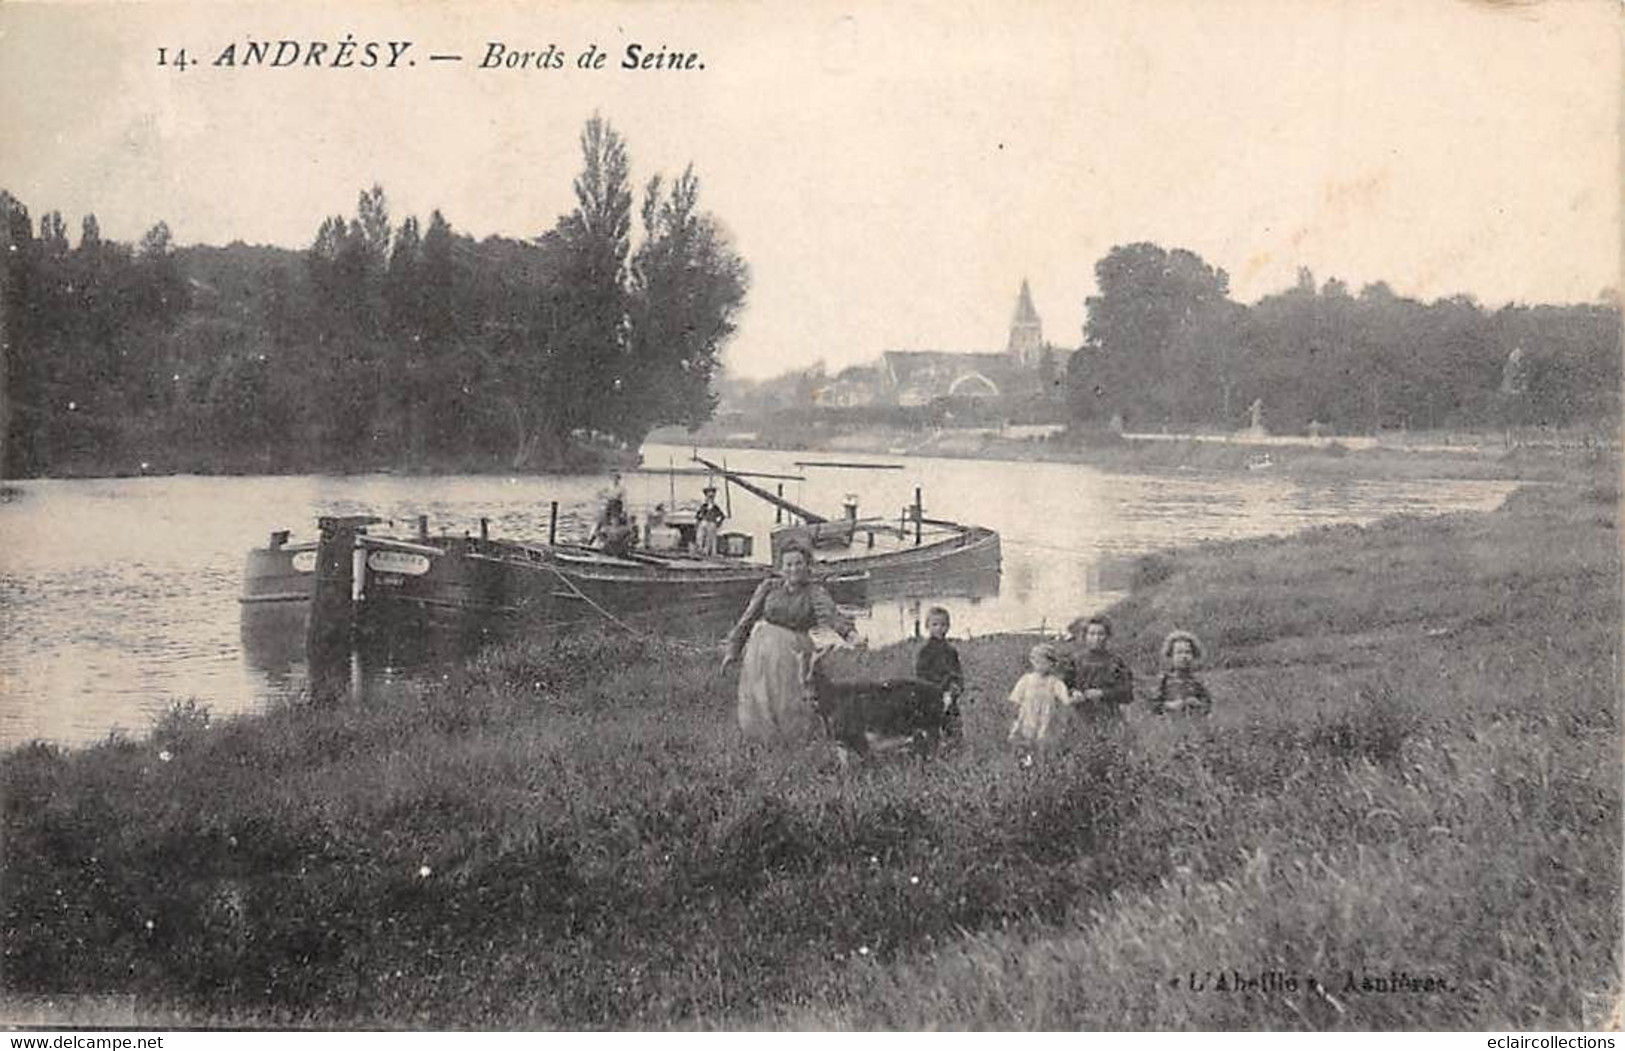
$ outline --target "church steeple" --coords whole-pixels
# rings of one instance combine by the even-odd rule
[[[1043,346],[1041,320],[1034,307],[1027,279],[1023,277],[1011,326],[1007,351],[1021,366],[1032,366],[1036,363]]]

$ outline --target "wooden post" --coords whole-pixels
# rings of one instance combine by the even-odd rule
[[[922,539],[923,514],[922,495],[922,489],[916,486],[913,512],[916,526],[915,534],[915,545],[920,546]]]
[[[782,524],[783,518],[783,510],[782,506],[776,506],[775,517],[775,524]],[[784,486],[781,481],[777,486],[777,495],[782,501],[784,494]]]
[[[489,541],[489,519],[483,515],[479,520],[480,526],[480,539],[483,541]]]
[[[428,539],[428,516],[421,514],[418,517],[418,534],[420,539]]]
[[[548,542],[549,546],[555,545],[556,541],[557,518],[558,514],[558,501],[555,500],[550,503],[550,509]]]
[[[350,649],[355,628],[356,610],[355,555],[365,553],[355,543],[360,528],[354,521],[341,518],[325,517],[318,519],[319,539],[311,600],[306,632],[306,653],[312,675],[336,668]]]

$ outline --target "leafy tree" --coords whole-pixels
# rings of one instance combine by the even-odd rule
[[[1096,266],[1100,294],[1090,299],[1085,345],[1071,359],[1066,380],[1073,422],[1099,426],[1119,412],[1140,426],[1163,424],[1238,428],[1246,424],[1245,407],[1261,399],[1273,429],[1300,433],[1314,424],[1345,434],[1391,427],[1480,427],[1519,422],[1555,424],[1612,419],[1619,407],[1618,310],[1611,303],[1552,307],[1507,307],[1491,316],[1469,296],[1452,296],[1427,304],[1398,296],[1382,281],[1366,285],[1357,298],[1335,277],[1317,288],[1313,273],[1301,267],[1294,285],[1247,308],[1226,299],[1224,274],[1190,254],[1143,244],[1115,248]],[[1512,347],[1523,347],[1514,385],[1524,394],[1502,390]]]
[[[53,210],[43,217],[40,224],[39,247],[46,255],[59,259],[66,258],[70,250],[65,223],[61,213]]]
[[[695,428],[713,415],[717,402],[711,388],[722,348],[732,333],[748,287],[748,270],[713,217],[698,209],[699,181],[689,166],[664,194],[658,175],[648,184],[642,214],[645,237],[631,265],[629,365],[618,432],[629,445],[638,445],[651,428],[671,423]]]
[[[143,237],[136,254],[136,309],[163,327],[171,326],[188,309],[190,296],[187,281],[175,256],[171,232],[166,222],[159,221]]]
[[[422,244],[416,217],[407,217],[395,234],[384,279],[384,326],[390,350],[384,373],[383,401],[395,419],[401,421],[414,463],[422,459],[425,441],[422,408],[428,392],[425,379],[428,363],[425,327],[425,302],[422,294],[423,274]]]
[[[316,296],[311,321],[314,338],[297,357],[304,381],[308,386],[315,439],[324,456],[364,462],[373,455],[374,417],[379,402],[378,342],[381,338],[381,297],[373,255],[361,223],[333,215],[322,222],[307,258],[310,282]]]
[[[1189,422],[1200,410],[1204,388],[1211,387],[1204,335],[1228,318],[1228,276],[1185,249],[1165,250],[1148,242],[1112,248],[1096,265],[1098,294],[1086,300],[1085,346],[1091,353],[1076,361],[1080,367],[1068,400],[1077,408],[1107,399],[1109,411],[1158,423]]]
[[[394,236],[385,277],[385,328],[391,339],[407,349],[421,342],[424,336],[423,299],[421,292],[422,246],[416,217],[409,217],[402,222],[398,233]]]
[[[553,461],[561,457],[571,431],[585,429],[610,430],[623,410],[628,296],[625,281],[629,243],[631,194],[628,184],[629,164],[623,140],[606,121],[595,115],[587,124],[580,140],[584,167],[573,183],[578,206],[542,239],[544,251],[556,259],[557,278],[545,291],[539,323],[541,403],[528,405],[530,420],[515,456],[515,466],[523,466],[539,440],[545,456]]]
[[[341,291],[338,285],[338,262],[347,234],[347,223],[343,216],[330,216],[322,221],[312,244],[306,255],[309,283],[313,291],[313,304],[316,314],[315,320],[324,327],[331,327],[342,312]]]
[[[431,349],[443,348],[452,337],[457,327],[454,312],[454,277],[452,228],[438,209],[432,212],[428,230],[423,239],[418,279],[423,334]]]
[[[1071,353],[1067,363],[1065,389],[1069,418],[1074,424],[1089,428],[1099,428],[1108,424],[1121,406],[1132,400],[1125,377],[1125,371],[1118,366],[1118,356],[1100,347],[1086,345]]]
[[[37,380],[25,352],[27,306],[31,290],[31,261],[36,253],[30,216],[27,207],[7,191],[0,190],[0,252],[4,252],[0,268],[0,385],[0,474],[10,477],[29,472],[36,456],[33,439],[37,431]]]
[[[1061,381],[1053,347],[1046,344],[1041,350],[1036,364],[1037,382],[1041,394],[1046,397],[1054,397]]]
[[[576,426],[592,426],[603,421],[621,387],[627,300],[625,283],[631,221],[631,193],[628,183],[629,163],[623,141],[608,123],[594,116],[582,134],[583,169],[574,182],[578,208],[561,222],[558,231],[561,254],[559,347],[576,365],[565,373],[575,375],[577,392],[586,396],[587,406],[571,399],[560,415]]]
[[[358,195],[355,217],[327,216],[302,254],[243,245],[176,247],[167,224],[156,223],[135,247],[103,240],[94,215],[85,216],[78,245],[70,247],[61,214],[49,212],[36,241],[22,202],[0,197],[14,245],[5,262],[4,463],[7,472],[45,473],[67,467],[102,469],[137,456],[175,465],[164,449],[200,450],[260,469],[355,467],[435,455],[463,463],[502,451],[515,463],[564,461],[575,431],[594,431],[636,443],[656,421],[697,422],[711,413],[718,354],[736,322],[749,275],[716,220],[698,207],[698,180],[690,170],[669,187],[653,183],[635,258],[626,147],[608,123],[596,117],[584,129],[575,207],[555,228],[527,241],[459,236],[438,211],[423,228],[411,217],[392,230],[384,190],[376,184]]]
[[[372,268],[381,271],[387,266],[390,258],[391,234],[390,218],[385,194],[381,185],[375,183],[369,190],[363,191],[358,196],[356,224],[359,238],[366,248]]]

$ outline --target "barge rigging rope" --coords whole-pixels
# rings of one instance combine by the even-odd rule
[[[645,640],[660,642],[696,654],[709,654],[713,652],[712,647],[704,647],[678,640],[662,637],[649,632],[641,631],[628,624],[587,595],[570,577],[555,566],[544,562],[542,565],[566,585],[574,595],[609,621],[622,628],[634,636]]]

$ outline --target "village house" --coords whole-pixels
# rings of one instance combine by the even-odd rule
[[[881,378],[882,397],[890,403],[905,407],[926,405],[939,398],[952,397],[988,399],[997,398],[1010,387],[1016,364],[1008,355],[993,353],[965,353],[934,351],[887,351],[882,355]]]
[[[874,366],[859,365],[845,368],[818,391],[816,403],[822,406],[847,408],[874,405],[879,395],[880,383],[879,369]]]

